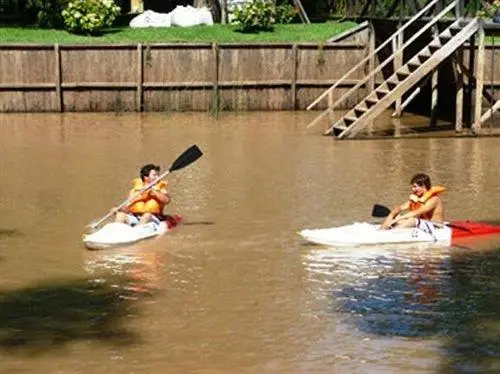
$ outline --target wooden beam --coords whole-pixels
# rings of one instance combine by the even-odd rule
[[[395,43],[393,43],[394,52],[394,70],[395,72],[401,68],[403,64],[403,48],[402,50],[403,42],[403,33],[402,33],[395,39]],[[395,102],[395,110],[396,116],[400,117],[402,113],[402,97],[399,97]]]
[[[59,44],[54,44],[55,67],[55,87],[56,105],[56,109],[59,113],[63,111],[63,96],[61,86],[62,79],[61,74],[61,57]]]
[[[468,82],[465,93],[465,107],[464,114],[466,123],[469,128],[472,123],[472,105],[473,107],[472,93],[474,88],[473,79],[469,79]],[[469,69],[472,73],[475,69],[475,54],[476,36],[474,33],[469,40]]]
[[[368,49],[367,53],[369,58],[367,64],[367,74],[374,70],[376,63],[376,52],[375,54],[376,40],[375,30],[374,25],[370,23],[369,36],[368,45]],[[375,74],[367,81],[367,88],[368,94],[372,92],[375,88]]]
[[[143,75],[144,77],[143,71],[144,67],[143,66],[143,49],[140,43],[137,46],[137,77],[136,100],[136,108],[137,112],[141,112],[143,109]]]
[[[484,24],[482,20],[479,21],[478,38],[478,57],[476,75],[476,83],[475,106],[474,123],[471,128],[472,132],[476,134],[480,133],[481,129],[482,103],[482,93],[484,82],[484,75],[485,53],[485,45],[484,47],[485,39]]]
[[[292,103],[292,109],[297,109],[297,80],[298,70],[297,72],[298,66],[298,49],[297,44],[293,44],[292,49],[292,83],[291,87]]]
[[[455,131],[460,134],[463,130],[463,122],[464,90],[464,72],[462,68],[463,56],[463,48],[459,48],[456,54],[456,58],[453,60],[453,64],[456,81],[456,104]]]

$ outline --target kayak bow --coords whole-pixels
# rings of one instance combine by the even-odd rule
[[[93,233],[83,235],[83,241],[86,248],[91,249],[105,249],[122,246],[134,244],[140,241],[167,233],[170,229],[182,222],[182,217],[178,216],[169,216],[166,221],[156,222],[150,222],[146,224],[133,226],[124,223],[116,222],[112,222],[105,225],[100,229]]]

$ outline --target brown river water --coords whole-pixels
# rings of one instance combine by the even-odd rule
[[[319,135],[323,129],[306,127],[315,112],[226,113],[216,118],[204,113],[130,114],[0,114],[0,275],[0,373],[403,373],[499,373],[500,365],[500,238],[490,237],[447,249],[431,247],[336,249],[306,244],[295,232],[300,229],[333,226],[369,220],[373,203],[392,205],[407,198],[410,177],[416,172],[428,172],[435,182],[449,187],[444,197],[447,219],[500,220],[500,138],[471,138],[437,137],[342,141]],[[167,212],[184,215],[185,223],[163,237],[126,248],[88,252],[80,241],[86,225],[122,201],[141,166],[152,161],[168,168],[175,158],[192,144],[197,144],[205,154],[195,163],[166,177],[173,200]]]

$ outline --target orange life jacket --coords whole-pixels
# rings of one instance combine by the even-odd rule
[[[129,211],[136,214],[152,213],[155,214],[163,214],[163,211],[165,204],[150,196],[146,191],[143,195],[134,200],[134,203],[129,206]],[[133,196],[145,186],[144,182],[139,178],[133,180],[133,187],[130,192],[129,196]],[[156,184],[152,189],[163,193],[167,193],[167,182],[161,181]]]
[[[433,186],[420,197],[412,193],[409,197],[409,210],[414,211],[422,206],[432,197],[440,194],[446,190],[446,188],[442,186]],[[420,218],[428,220],[432,219],[432,211],[424,214],[419,217]]]

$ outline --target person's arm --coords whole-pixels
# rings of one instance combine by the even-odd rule
[[[166,189],[167,188],[160,188],[162,189],[158,190],[153,189],[149,190],[149,196],[155,199],[161,203],[166,205],[171,201],[170,197]]]
[[[394,223],[398,221],[397,220],[396,218],[401,212],[409,209],[409,202],[406,202],[402,204],[394,207],[381,226],[381,229],[387,229],[391,228]]]
[[[393,220],[393,223],[396,223],[397,221],[415,217],[419,217],[422,215],[432,211],[436,208],[438,202],[438,198],[437,196],[433,196],[421,206],[417,209],[412,211],[410,211],[400,216]]]

